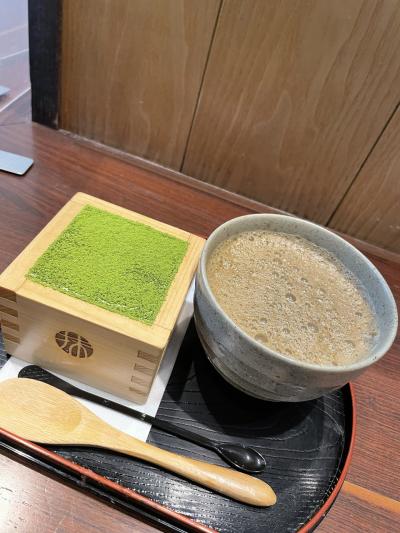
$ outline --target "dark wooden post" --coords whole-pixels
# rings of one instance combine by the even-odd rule
[[[61,0],[28,0],[29,26],[30,68],[32,95],[32,120],[53,128],[58,128],[58,98],[59,63],[61,36]]]

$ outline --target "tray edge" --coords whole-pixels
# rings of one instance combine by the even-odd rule
[[[0,428],[0,436],[11,442],[23,447],[34,455],[38,455],[53,464],[57,464],[78,474],[83,480],[87,478],[100,486],[120,495],[136,504],[144,507],[193,531],[204,533],[218,533],[214,529],[193,520],[132,490],[122,486],[89,469],[79,465],[51,451]],[[354,388],[349,382],[346,386],[351,404],[351,417],[349,441],[343,467],[339,477],[331,493],[318,511],[299,529],[296,533],[307,533],[314,530],[327,514],[339,494],[347,474],[351,461],[354,449],[356,429],[356,402]],[[84,482],[79,488],[85,488]]]

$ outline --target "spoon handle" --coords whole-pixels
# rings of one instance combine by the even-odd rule
[[[215,450],[216,445],[214,442],[203,436],[171,423],[149,415],[142,412],[89,392],[83,390],[58,377],[37,365],[28,365],[21,370],[18,376],[22,378],[36,379],[53,386],[67,393],[80,398],[85,399],[148,423],[173,435],[177,436],[204,447]]]
[[[212,450],[219,454],[229,465],[239,470],[252,474],[262,472],[265,468],[265,461],[262,456],[249,447],[243,445],[223,443],[214,441],[187,429],[164,420],[156,418],[126,406],[99,396],[81,389],[47,371],[36,365],[29,365],[20,370],[18,378],[27,378],[40,381],[57,388],[73,396],[88,400],[151,424],[155,427],[163,430],[173,435],[183,438],[196,444]]]
[[[115,451],[141,459],[170,471],[220,493],[244,503],[260,507],[274,505],[276,501],[276,496],[272,488],[265,482],[252,476],[223,467],[188,458],[140,441],[116,430],[117,435],[113,435],[113,439],[108,439],[102,445]]]

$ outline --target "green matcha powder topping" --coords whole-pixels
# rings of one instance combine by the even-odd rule
[[[153,323],[165,299],[170,286],[187,251],[188,243],[148,226],[88,205],[83,208],[67,227],[42,255],[26,275],[30,280],[111,311],[148,324]]]

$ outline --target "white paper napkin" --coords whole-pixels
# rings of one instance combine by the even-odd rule
[[[193,312],[194,281],[189,290],[182,308],[159,370],[156,376],[146,403],[140,405],[130,401],[122,399],[113,395],[66,377],[58,373],[51,371],[52,373],[84,390],[133,408],[152,416],[156,414],[169,379],[190,320]],[[118,429],[145,442],[151,429],[150,424],[135,419],[123,414],[86,400],[77,399],[84,405],[106,422]],[[20,370],[30,364],[15,357],[11,357],[0,371],[0,382],[10,378],[17,377]]]

